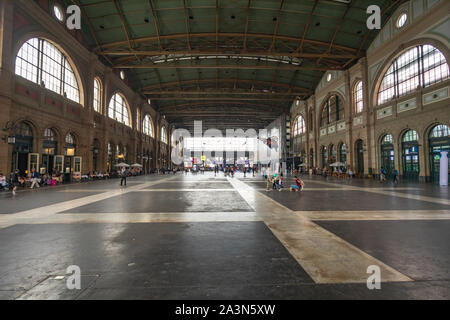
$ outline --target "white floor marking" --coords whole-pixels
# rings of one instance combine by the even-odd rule
[[[295,211],[295,214],[297,214],[312,220],[446,220],[450,219],[450,210],[378,210],[374,211]]]
[[[367,266],[376,265],[380,267],[383,282],[404,281],[411,281],[413,280],[335,235],[314,223],[306,217],[297,214],[293,211],[255,190],[243,182],[236,179],[229,179],[230,182],[261,218],[316,283],[365,283],[368,277]]]
[[[450,200],[433,197],[409,194],[405,193],[395,192],[395,188],[386,190],[368,187],[362,187],[350,185],[344,187],[346,189],[351,190],[368,192],[373,193],[392,196],[405,198],[410,199],[423,201],[441,204],[450,205]],[[316,183],[327,185],[331,184],[335,185],[342,186],[338,184],[333,182],[313,181]]]

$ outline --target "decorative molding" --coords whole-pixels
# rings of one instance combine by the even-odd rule
[[[337,125],[337,131],[340,131],[345,130],[346,126],[345,121],[341,121],[343,122],[339,122]]]
[[[387,117],[392,116],[393,112],[393,108],[392,106],[388,106],[381,109],[377,110],[376,117],[377,115],[377,119],[381,119]]]
[[[428,93],[423,95],[423,105],[427,105],[432,103],[447,99],[449,96],[449,87],[445,87]]]
[[[406,111],[413,109],[414,109],[417,107],[417,103],[415,98],[412,99],[398,103],[397,106],[397,111],[398,113]]]
[[[353,123],[354,126],[362,125],[363,121],[363,116],[361,115],[362,116],[358,116],[354,118]]]
[[[328,134],[335,133],[336,131],[336,126],[334,125],[330,126],[328,128]]]

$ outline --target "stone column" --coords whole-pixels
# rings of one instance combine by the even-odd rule
[[[13,19],[14,15],[13,0],[4,0],[0,2],[0,104],[1,108],[0,127],[0,172],[8,176],[11,170],[11,166],[13,146],[8,144],[8,131],[2,131],[10,126],[11,114],[13,109],[12,100],[14,81],[14,72],[13,68],[14,64],[12,55],[13,41]]]

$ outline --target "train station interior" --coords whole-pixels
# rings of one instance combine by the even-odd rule
[[[448,188],[450,139],[450,0],[0,0],[0,300],[338,300],[450,299],[450,192]]]

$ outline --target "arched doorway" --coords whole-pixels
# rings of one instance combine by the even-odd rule
[[[92,148],[93,156],[93,171],[96,172],[98,171],[98,160],[99,154],[100,144],[98,139],[94,139]]]
[[[435,126],[430,132],[429,137],[429,147],[430,167],[430,171],[431,181],[435,183],[439,183],[440,175],[440,151],[448,151],[450,154],[450,129],[448,126],[440,124]]]
[[[391,134],[387,134],[385,135],[384,135],[381,141],[380,151],[381,155],[381,167],[385,169],[387,178],[389,178],[392,176],[395,165],[394,160],[394,149],[393,138]]]
[[[71,182],[72,172],[81,173],[81,158],[76,156],[76,145],[75,138],[73,134],[69,132],[65,138],[65,142],[64,173],[64,182]]]
[[[402,138],[402,155],[403,173],[404,179],[411,181],[418,181],[419,179],[420,166],[419,165],[419,152],[418,135],[415,130],[409,130],[405,132]]]
[[[33,146],[33,132],[31,127],[28,123],[24,122],[20,122],[15,126],[14,130],[15,142],[13,151],[12,162],[12,170],[19,170],[20,174],[24,175],[28,172],[33,169],[38,170],[39,162],[39,154],[32,154]]]
[[[49,128],[44,131],[44,136],[42,154],[42,158],[41,173],[53,174],[54,168],[55,157],[57,149],[57,137],[55,131]]]
[[[336,146],[332,144],[331,144],[329,148],[330,150],[330,158],[329,162],[331,163],[335,163],[337,160],[337,153]]]
[[[113,171],[113,167],[115,163],[114,160],[114,146],[113,144],[109,142],[107,146],[107,165],[106,163],[107,172],[110,173]]]
[[[325,168],[326,167],[328,163],[328,159],[327,148],[326,146],[322,146],[321,151],[321,157],[322,163],[321,161],[322,167],[323,168]]]
[[[360,138],[359,140],[357,140],[355,144],[356,148],[356,173],[360,176],[364,175],[364,157],[363,142]]]

